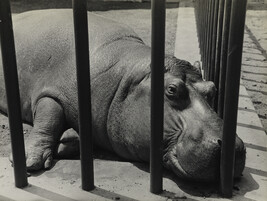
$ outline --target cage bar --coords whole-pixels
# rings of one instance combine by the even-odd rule
[[[7,106],[10,131],[12,152],[15,183],[15,187],[22,188],[28,185],[26,167],[25,149],[22,123],[21,114],[21,109],[18,78],[16,58],[15,48],[14,37],[9,0],[0,0],[0,36],[1,44],[2,60],[4,76],[6,92]]]
[[[78,99],[79,123],[80,147],[81,172],[82,182],[82,189],[88,191],[94,189],[94,180],[93,157],[93,147],[92,126],[91,103],[91,96],[90,73],[89,48],[88,30],[87,7],[87,0],[72,0],[73,8],[74,29],[75,37],[76,62],[77,76]]]
[[[225,0],[225,4],[224,7],[225,7],[224,11],[223,30],[221,51],[220,64],[219,82],[218,99],[218,110],[217,112],[220,117],[223,118],[224,106],[225,88],[226,72],[227,58],[228,60],[227,54],[228,48],[229,32],[231,13],[231,8],[232,0]]]
[[[219,0],[219,7],[218,16],[217,35],[216,42],[215,59],[215,64],[214,69],[215,67],[214,78],[214,83],[217,89],[219,89],[220,65],[221,54],[222,44],[222,34],[223,22],[224,6],[225,0]],[[216,93],[214,103],[214,109],[217,113],[218,111],[218,93]]]
[[[152,20],[151,53],[151,134],[150,157],[150,192],[157,194],[162,192],[162,182],[163,168],[162,164],[163,150],[163,134],[164,94],[164,73],[165,43],[165,0],[153,0],[151,5],[152,7]]]
[[[218,18],[219,2],[219,0],[214,0],[213,14],[213,18],[212,35],[212,40],[211,57],[211,64],[210,79],[208,80],[214,81],[215,73],[215,59],[217,43],[217,32]]]
[[[247,0],[233,0],[232,3],[231,17],[229,33],[229,38],[228,55],[226,77],[225,95],[224,112],[224,118],[223,135],[222,142],[221,165],[221,193],[223,197],[232,197],[233,180],[234,170],[235,148],[237,114],[238,104],[240,77],[242,57],[242,53],[244,33],[245,19],[246,12],[246,8]]]

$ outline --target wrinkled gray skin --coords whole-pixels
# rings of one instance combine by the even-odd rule
[[[43,10],[23,13],[15,16],[13,22],[17,55],[22,112],[24,121],[32,123],[33,127],[29,138],[26,142],[27,164],[28,170],[34,170],[50,168],[53,158],[57,153],[62,156],[70,154],[74,150],[67,146],[78,132],[77,107],[77,95],[75,61],[72,10]],[[88,14],[89,25],[91,72],[92,106],[94,143],[100,147],[116,153],[120,156],[131,161],[149,161],[150,126],[150,49],[130,28],[94,14]],[[222,121],[211,108],[208,103],[214,98],[215,88],[213,82],[203,82],[199,69],[184,61],[179,60],[172,56],[166,54],[165,63],[165,97],[164,144],[164,166],[172,171],[179,177],[195,180],[212,181],[217,179],[219,174],[219,164],[220,146],[222,134]],[[245,162],[245,148],[240,138],[236,137],[236,155],[235,176],[240,176],[243,170]],[[2,112],[7,112],[2,66],[0,70],[0,108]],[[68,128],[75,129],[65,132]]]

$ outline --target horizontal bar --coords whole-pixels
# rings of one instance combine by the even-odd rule
[[[73,14],[74,20],[75,42],[76,55],[77,81],[78,92],[79,122],[80,148],[81,169],[82,185],[82,189],[88,191],[94,189],[94,181],[93,158],[93,147],[92,126],[91,103],[91,97],[90,74],[89,47],[88,30],[87,7],[87,0],[73,0]]]
[[[14,37],[11,17],[10,4],[9,0],[0,0],[0,35],[2,58],[3,70],[4,74],[6,93],[8,114],[10,131],[12,152],[15,182],[15,187],[22,188],[28,185],[26,169],[26,165],[25,152],[23,130],[21,116],[21,109],[18,78],[15,50]]]

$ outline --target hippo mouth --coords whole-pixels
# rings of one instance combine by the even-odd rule
[[[219,180],[220,172],[219,174],[220,168],[220,151],[217,152],[216,157],[212,157],[209,162],[210,164],[211,165],[207,165],[205,161],[201,163],[201,160],[197,159],[193,161],[182,161],[185,160],[190,160],[190,157],[184,157],[180,158],[177,154],[177,146],[173,146],[164,156],[163,159],[165,166],[173,172],[180,178],[191,181],[195,181],[212,182],[217,181]]]
[[[195,169],[195,173],[186,170],[181,162],[182,162],[177,155],[177,146],[172,146],[167,153],[164,154],[163,158],[164,166],[168,169],[175,173],[178,177],[188,180],[202,181],[207,182],[211,182],[218,181],[220,177],[220,150],[217,150],[217,153],[215,158],[213,158],[213,165],[207,167],[207,165],[205,168],[200,166],[201,167]],[[234,173],[234,178],[238,178],[241,176],[245,166],[246,150],[244,146],[241,150],[236,150],[235,158]],[[192,166],[197,165],[192,162]]]
[[[182,178],[189,177],[190,177],[188,173],[184,170],[180,164],[178,159],[177,157],[176,146],[173,146],[170,151],[167,152],[163,157],[163,161],[166,168],[172,170],[177,176]]]
[[[176,145],[180,142],[181,142],[185,133],[186,125],[182,118],[180,118],[178,122],[179,122],[179,124],[178,129],[176,126],[176,130],[169,133],[171,133],[170,135],[173,135],[173,142],[169,144],[169,147],[163,157],[163,165],[168,169],[175,173],[178,177],[186,179],[191,178],[193,178],[183,167],[180,163],[178,158],[177,155],[177,147]],[[165,135],[168,135],[167,133],[166,131]]]

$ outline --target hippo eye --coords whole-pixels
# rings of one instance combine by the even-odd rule
[[[170,105],[175,108],[181,110],[187,107],[190,102],[189,96],[189,92],[184,82],[178,80],[177,82],[173,83],[173,82],[167,85],[165,93],[168,98]]]
[[[174,85],[172,84],[168,86],[167,90],[170,95],[174,95],[176,93],[177,89],[178,88]]]

